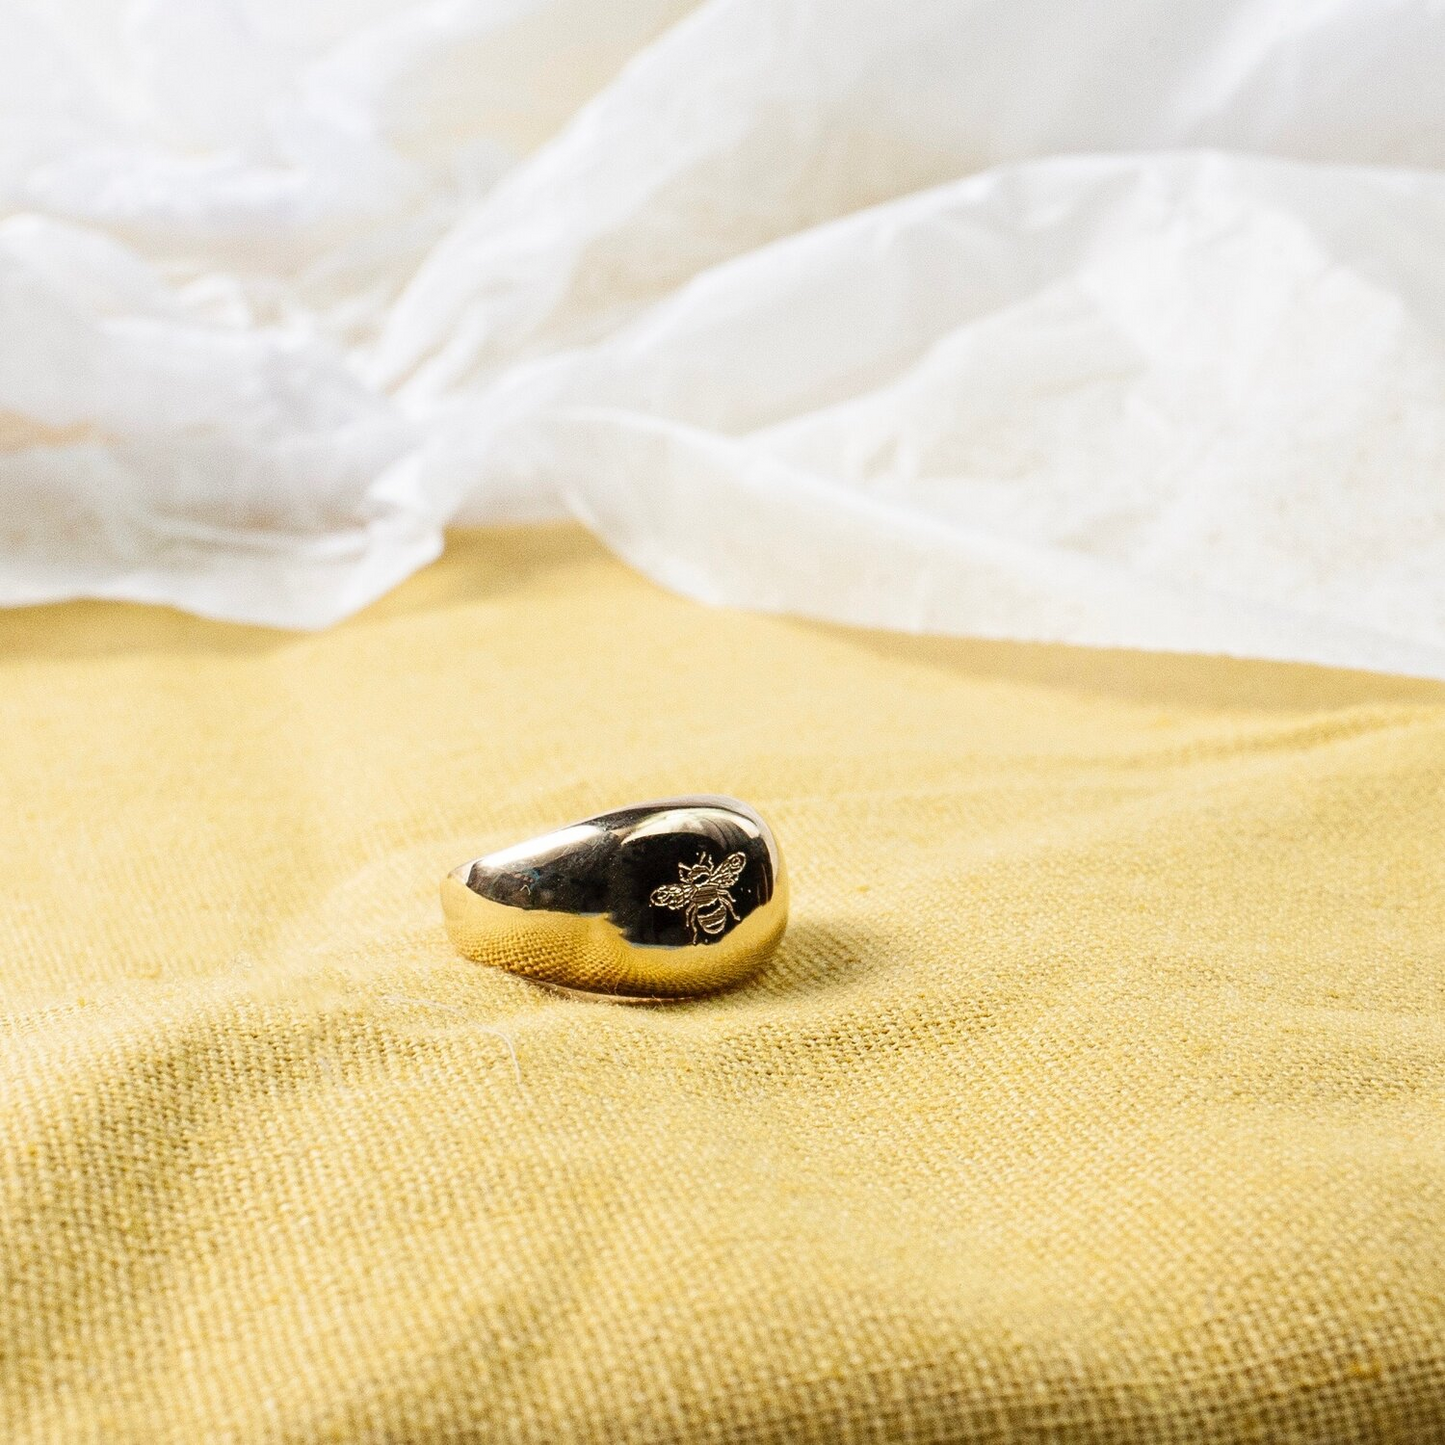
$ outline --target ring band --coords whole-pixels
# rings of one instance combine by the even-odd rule
[[[715,795],[665,799],[605,813],[459,865],[442,882],[442,905],[450,938],[464,956],[535,980],[588,994],[627,999],[676,999],[707,993],[739,982],[759,969],[776,949],[787,924],[788,889],[782,855],[772,831],[756,811],[737,800]]]

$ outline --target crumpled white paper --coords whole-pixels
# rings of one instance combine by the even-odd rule
[[[276,625],[321,626],[361,606],[436,553],[444,524],[576,513],[625,557],[666,584],[701,598],[891,627],[1309,660],[1445,678],[1445,9],[1419,0],[1130,0],[1063,7],[1043,0],[613,0],[367,0],[298,6],[272,0],[8,1],[0,20],[0,601],[121,595]]]

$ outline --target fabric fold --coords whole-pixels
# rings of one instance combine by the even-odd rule
[[[1305,11],[1279,0],[1139,0],[1087,14],[1033,0],[930,0],[902,9],[873,0],[628,0],[601,18],[580,0],[456,0],[315,7],[159,0],[106,16],[18,6],[1,19],[9,121],[0,150],[0,603],[100,593],[285,626],[323,627],[368,602],[441,547],[445,526],[561,515],[634,518],[603,537],[658,577],[690,577],[696,594],[884,625],[1124,645],[1211,649],[1445,675],[1445,196],[1437,77],[1445,67],[1445,20],[1434,7],[1355,0]],[[712,450],[771,478],[767,507],[735,516],[726,575],[676,526],[696,503],[685,471],[630,482],[573,448],[609,409],[642,431],[679,423],[730,443]],[[938,562],[927,609],[854,585],[860,573],[899,577],[903,554],[877,557],[861,499],[885,503],[904,523],[1066,561],[1058,575],[1111,577],[1112,613],[1003,567],[987,609],[973,580]],[[838,548],[809,552],[808,529],[740,534],[791,515],[787,476],[819,478]],[[1230,621],[1162,627],[1149,588],[1194,598],[1177,615],[1230,612]],[[749,549],[808,579],[806,595],[742,564]]]

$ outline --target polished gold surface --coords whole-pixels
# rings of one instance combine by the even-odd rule
[[[786,928],[788,896],[784,861],[770,828],[752,808],[730,797],[700,796],[660,800],[605,813],[463,864],[442,880],[442,902],[449,934],[462,955],[559,987],[618,999],[681,999],[732,985],[756,971],[774,951]]]

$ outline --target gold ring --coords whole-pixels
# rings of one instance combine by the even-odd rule
[[[619,999],[678,999],[725,988],[753,974],[773,953],[787,926],[788,891],[784,861],[772,831],[755,810],[730,797],[698,796],[661,800],[604,813],[459,865],[442,882],[442,904],[449,935],[462,955],[557,987]]]

